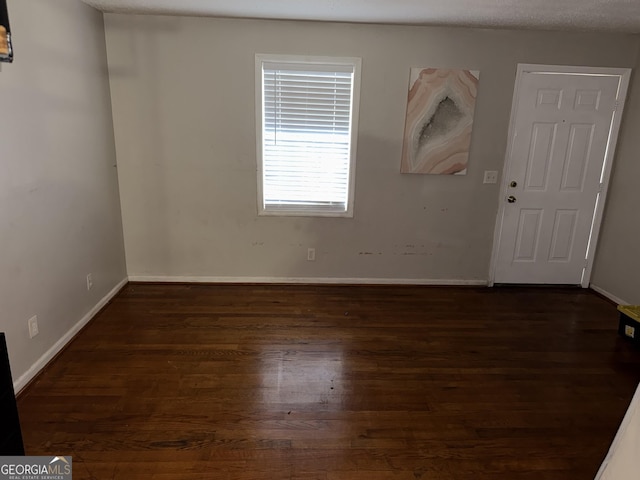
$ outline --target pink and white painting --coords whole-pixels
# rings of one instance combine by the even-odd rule
[[[401,167],[401,173],[432,174],[451,174],[462,175],[466,174],[479,76],[479,71],[452,69],[422,68],[412,68],[411,72],[403,144]]]

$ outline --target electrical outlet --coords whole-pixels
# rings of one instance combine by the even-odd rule
[[[37,316],[38,315],[34,316],[28,320],[28,324],[29,334],[30,338],[33,338],[38,335],[39,331],[38,326],[38,321]]]
[[[498,171],[485,171],[484,174],[484,179],[483,183],[486,184],[496,184],[498,179]]]
[[[93,283],[92,279],[92,275],[93,274],[89,273],[86,278],[87,284],[87,289],[88,291],[92,289]]]
[[[625,325],[625,336],[632,338],[635,338],[635,329],[633,326]]]
[[[307,255],[307,260],[310,261],[315,261],[315,254],[316,256],[315,248],[308,248]]]

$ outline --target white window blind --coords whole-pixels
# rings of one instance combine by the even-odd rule
[[[262,208],[264,212],[345,214],[349,211],[352,166],[354,110],[354,82],[357,68],[355,64],[329,63],[283,62],[262,60],[262,113],[261,144],[262,162]]]

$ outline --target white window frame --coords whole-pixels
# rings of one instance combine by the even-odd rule
[[[257,193],[258,215],[265,216],[309,216],[332,217],[353,217],[356,161],[360,92],[361,66],[361,58],[353,57],[296,56],[290,55],[256,54],[255,58],[256,112],[257,181],[258,185]],[[346,211],[327,210],[321,207],[297,206],[292,206],[285,208],[265,208],[264,202],[263,181],[263,68],[264,62],[275,63],[290,63],[296,65],[304,64],[324,66],[329,65],[337,65],[352,66],[354,71],[352,92],[351,111],[350,151],[347,206]]]

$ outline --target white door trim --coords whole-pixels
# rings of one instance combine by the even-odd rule
[[[520,81],[523,74],[541,72],[552,74],[557,73],[583,75],[613,75],[620,76],[619,89],[607,147],[605,156],[601,190],[599,200],[595,211],[591,237],[587,254],[585,272],[581,284],[584,289],[589,286],[595,253],[600,230],[618,136],[631,73],[631,68],[611,68],[526,64],[518,64],[513,96],[511,113],[508,131],[508,141],[505,154],[499,198],[499,206],[495,224],[493,245],[489,273],[488,285],[493,286],[494,282],[505,208],[505,202],[501,200],[506,197],[509,181],[509,174],[510,158],[513,147],[513,133],[517,110]]]

